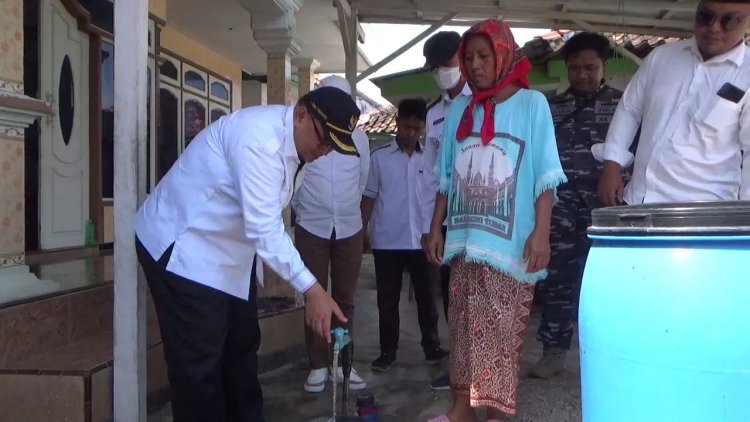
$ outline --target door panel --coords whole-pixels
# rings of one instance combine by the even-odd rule
[[[41,4],[40,71],[41,98],[54,104],[55,114],[52,118],[42,119],[40,145],[40,249],[50,249],[83,246],[85,242],[85,227],[89,209],[88,195],[89,183],[89,117],[88,36],[77,29],[77,22],[57,0],[43,0]]]

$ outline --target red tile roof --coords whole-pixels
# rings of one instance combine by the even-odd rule
[[[377,112],[363,117],[358,127],[365,132],[369,134],[395,134],[396,130],[396,110],[393,106],[392,107],[384,108]]]
[[[542,63],[552,59],[560,58],[561,50],[564,45],[566,40],[571,36],[573,31],[567,30],[556,30],[527,42],[523,47],[524,51],[533,63]],[[640,58],[644,58],[652,51],[660,45],[677,41],[682,38],[672,37],[606,32],[604,35],[613,39],[618,47],[623,47]],[[750,43],[750,35],[746,40]]]
[[[537,63],[542,63],[552,59],[560,58],[561,50],[564,45],[566,40],[571,36],[573,31],[565,30],[557,30],[536,38],[528,42],[524,46],[524,51],[532,62]],[[604,35],[613,39],[617,45],[626,49],[641,58],[645,57],[655,48],[661,45],[671,42],[677,41],[681,38],[619,33],[604,33]]]

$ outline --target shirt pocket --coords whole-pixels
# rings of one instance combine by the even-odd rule
[[[729,101],[717,95],[702,108],[698,114],[698,125],[702,128],[701,135],[705,134],[711,136],[728,136],[733,129],[737,128],[740,116],[741,108],[740,104]]]
[[[716,157],[722,157],[730,153],[729,148],[737,143],[737,139],[741,109],[740,104],[734,103],[718,96],[716,96],[700,109],[696,119],[696,131],[695,135],[697,143],[696,147],[699,147],[702,154],[705,158]],[[693,136],[690,136],[682,142],[691,142]]]

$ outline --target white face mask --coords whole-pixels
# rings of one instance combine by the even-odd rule
[[[447,90],[455,87],[458,83],[460,79],[461,75],[459,67],[439,67],[433,71],[433,76],[441,90]]]

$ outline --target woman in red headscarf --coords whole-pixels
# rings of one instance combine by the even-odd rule
[[[451,264],[449,327],[451,342],[450,377],[454,403],[448,413],[430,420],[436,422],[471,422],[476,420],[475,407],[488,407],[488,420],[500,420],[506,415],[515,414],[520,357],[536,282],[545,277],[550,253],[549,241],[551,212],[557,186],[566,181],[558,156],[551,114],[545,97],[540,92],[530,90],[527,78],[531,65],[519,49],[508,26],[503,21],[487,20],[474,26],[464,34],[459,51],[462,72],[472,88],[473,96],[455,101],[446,120],[443,140],[437,169],[440,187],[426,250],[430,262]],[[447,215],[448,227],[446,238],[442,237],[441,226]]]

